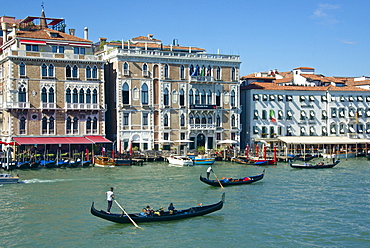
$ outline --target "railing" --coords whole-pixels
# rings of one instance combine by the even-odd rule
[[[194,81],[197,82],[214,82],[214,77],[210,76],[191,76],[191,81],[194,82]]]
[[[42,109],[56,109],[56,103],[48,103],[42,102]]]
[[[46,58],[69,59],[72,60],[81,60],[98,61],[102,61],[101,57],[94,55],[86,55],[78,54],[62,53],[42,52],[33,51],[15,50],[8,50],[7,52],[3,53],[0,57],[1,58],[5,57],[6,56],[18,56],[23,57],[30,56],[30,54],[33,54],[37,56],[35,57]]]
[[[185,52],[163,51],[142,50],[138,49],[124,49],[118,48],[110,51],[109,53],[111,56],[122,55],[131,55],[152,56],[173,57],[198,58],[203,59],[230,60],[237,61],[241,60],[239,55],[233,55],[211,54],[207,54],[202,52],[194,53]]]
[[[76,109],[74,110],[83,109],[93,109],[97,110],[100,109],[99,104],[82,103],[67,103],[66,106],[67,109]]]
[[[6,102],[5,105],[5,109],[29,109],[30,107],[30,102]]]
[[[216,125],[214,124],[189,124],[190,128],[193,129],[216,129]]]

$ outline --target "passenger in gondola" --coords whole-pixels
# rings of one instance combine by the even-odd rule
[[[173,207],[173,203],[170,203],[169,207],[168,208],[170,214],[174,214],[176,211],[174,205]]]
[[[153,216],[154,210],[151,208],[150,208],[149,204],[145,209],[146,209],[146,215],[149,216]]]

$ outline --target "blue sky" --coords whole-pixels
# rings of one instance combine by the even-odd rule
[[[236,54],[241,56],[241,76],[255,72],[276,69],[280,71],[289,71],[302,66],[315,68],[315,72],[328,76],[370,76],[369,49],[370,32],[368,30],[370,22],[370,0],[329,0],[325,1],[307,0],[303,1],[291,0],[248,0],[178,1],[174,0],[138,1],[122,1],[118,0],[102,1],[66,0],[62,1],[43,0],[46,17],[65,18],[67,28],[76,28],[76,36],[83,37],[83,27],[89,27],[89,39],[95,42],[102,36],[110,40],[125,40],[142,35],[153,34],[165,44],[171,44],[173,39],[177,39],[180,45],[205,48],[208,53],[217,53],[218,49],[224,54]],[[40,16],[42,2],[24,0],[10,1],[0,0],[1,6],[0,15],[15,16],[18,20],[28,16]]]

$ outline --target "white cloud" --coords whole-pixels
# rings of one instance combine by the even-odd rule
[[[358,43],[355,41],[346,40],[342,40],[340,39],[339,41],[345,44],[354,45]]]
[[[333,15],[334,10],[340,9],[340,5],[326,4],[319,4],[317,8],[314,11],[312,17],[320,21],[320,23],[325,24],[335,24],[339,22],[336,18],[334,14]]]

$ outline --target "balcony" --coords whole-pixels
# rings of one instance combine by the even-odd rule
[[[44,109],[56,109],[57,107],[56,108],[56,103],[50,103],[42,102],[41,104],[41,108]]]
[[[30,102],[5,102],[5,104],[4,108],[7,109],[29,109],[30,107]]]
[[[99,104],[83,103],[66,103],[66,109],[71,110],[99,110],[100,108]]]
[[[215,109],[218,107],[215,105],[199,104],[196,104],[194,105],[190,105],[190,109],[192,110],[197,109]]]
[[[216,130],[216,125],[214,124],[189,124],[190,129],[195,129],[200,130],[198,129]]]
[[[214,77],[210,76],[191,76],[191,82],[214,82]]]

